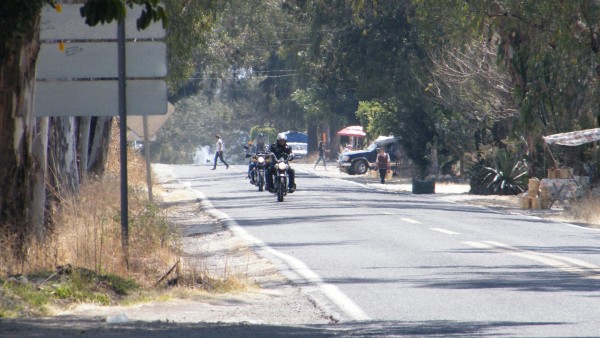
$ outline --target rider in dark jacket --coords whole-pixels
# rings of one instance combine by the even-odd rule
[[[290,146],[287,145],[287,136],[281,132],[277,137],[277,142],[270,145],[269,150],[274,155],[275,159],[279,159],[281,157],[285,154],[288,156],[292,154],[292,150]],[[276,161],[271,161],[271,163],[267,170],[266,185],[267,190],[273,192],[273,178],[276,173],[275,165]],[[296,190],[295,179],[295,170],[288,166],[288,192],[292,193]]]

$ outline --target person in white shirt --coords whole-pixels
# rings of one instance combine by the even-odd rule
[[[227,170],[229,166],[225,160],[223,158],[223,153],[224,147],[223,142],[220,135],[216,134],[215,136],[217,140],[216,145],[216,150],[214,160],[214,165],[212,169],[210,170],[215,170],[217,165],[217,160],[220,159],[223,164],[225,164]]]

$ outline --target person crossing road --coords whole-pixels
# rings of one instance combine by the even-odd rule
[[[228,163],[224,160],[223,156],[224,146],[223,140],[219,134],[216,134],[215,136],[217,140],[216,145],[216,150],[214,158],[214,164],[212,169],[210,170],[215,170],[217,165],[217,160],[220,159],[220,160],[226,167],[227,170],[229,167]]]

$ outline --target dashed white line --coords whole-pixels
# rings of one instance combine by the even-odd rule
[[[431,230],[446,234],[453,235],[459,235],[459,233],[449,230],[441,228],[430,228]]]
[[[420,224],[420,222],[410,218],[401,218],[399,219],[408,223],[416,224]]]

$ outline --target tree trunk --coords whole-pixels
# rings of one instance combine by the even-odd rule
[[[334,160],[338,160],[338,155],[341,151],[340,135],[339,137],[336,132],[342,128],[342,123],[336,118],[330,118],[329,121],[328,127],[331,131],[329,142],[329,147],[330,151],[329,158]]]
[[[49,144],[48,148],[49,154],[49,183],[52,187],[52,199],[58,202],[61,196],[63,196],[78,192],[79,188],[79,172],[77,162],[77,126],[75,117],[51,117],[50,121]]]
[[[316,121],[309,121],[307,130],[308,138],[307,149],[307,153],[309,154],[316,151],[318,147],[319,138],[320,138],[318,134],[318,128],[317,130],[318,125]]]
[[[89,152],[89,141],[90,135],[91,117],[80,117],[78,130],[79,132],[78,136],[79,138],[78,143],[79,149],[78,147],[79,159],[80,177],[82,184],[85,180],[87,175]]]
[[[0,192],[0,228],[7,229],[17,236],[16,247],[23,254],[27,238],[32,232],[41,235],[43,228],[45,197],[45,173],[46,169],[45,150],[47,131],[47,120],[39,119],[37,124],[33,114],[33,97],[35,82],[35,68],[39,47],[39,30],[40,18],[39,13],[29,21],[21,23],[23,31],[19,34],[15,34],[0,43],[0,164],[0,181],[4,185]]]
[[[112,117],[97,117],[92,119],[92,124],[91,129],[94,130],[92,137],[91,143],[90,156],[88,162],[88,172],[101,176],[104,172],[106,167],[112,124]]]
[[[49,119],[46,117],[36,119],[36,129],[37,131],[34,135],[32,154],[35,163],[39,163],[39,169],[33,171],[31,174],[34,178],[32,182],[33,186],[32,202],[31,203],[33,231],[38,241],[43,241],[45,237],[44,229],[49,223],[50,212],[48,214],[46,195],[47,167]]]

